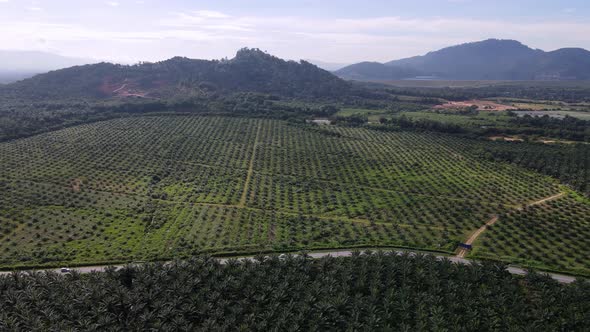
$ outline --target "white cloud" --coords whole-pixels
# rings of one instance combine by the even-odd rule
[[[205,10],[198,10],[200,11],[195,11],[194,14],[201,17],[215,19],[221,19],[230,18],[230,16],[223,13],[217,11]]]
[[[97,24],[93,25],[83,21],[69,24],[58,24],[46,21],[18,20],[0,22],[0,42],[7,47],[19,48],[50,47],[61,50],[69,50],[77,56],[93,56],[100,52],[103,57],[113,57],[152,60],[175,55],[184,55],[194,57],[225,57],[244,46],[258,47],[285,58],[298,58],[319,59],[342,62],[352,62],[364,60],[383,61],[425,53],[432,50],[464,42],[480,40],[493,37],[520,40],[532,47],[550,50],[565,46],[574,46],[590,48],[590,22],[570,20],[536,21],[484,20],[453,18],[426,18],[382,17],[351,19],[335,18],[317,18],[286,16],[281,17],[233,16],[217,11],[200,10],[178,13],[170,13],[161,18],[148,22],[144,16],[136,20],[132,17],[122,26]]]
[[[117,7],[121,4],[119,2],[115,1],[110,1],[106,2],[107,5],[113,7]]]

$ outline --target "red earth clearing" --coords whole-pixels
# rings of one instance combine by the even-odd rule
[[[458,109],[467,108],[472,106],[476,106],[478,110],[485,111],[499,111],[516,110],[517,108],[513,106],[498,103],[490,101],[482,100],[467,100],[469,101],[453,102],[448,102],[444,104],[435,106],[434,109]]]

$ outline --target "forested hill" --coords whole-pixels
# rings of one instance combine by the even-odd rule
[[[412,78],[419,76],[426,76],[441,79],[456,80],[590,80],[590,51],[578,48],[566,48],[550,52],[530,48],[517,41],[509,40],[488,39],[483,41],[458,45],[431,52],[423,56],[419,56],[382,63],[374,63],[369,67],[363,62],[346,67],[334,72],[339,76],[347,79],[370,80],[390,80]]]
[[[73,67],[51,72],[5,86],[0,87],[0,97],[25,100],[92,98],[149,98],[172,97],[176,95],[186,96],[228,92],[258,92],[293,97],[335,97],[344,95],[351,88],[348,83],[328,72],[306,61],[296,62],[283,60],[256,49],[245,48],[238,51],[234,59],[212,60],[199,60],[177,57],[157,63],[142,63],[130,66],[105,63]]]

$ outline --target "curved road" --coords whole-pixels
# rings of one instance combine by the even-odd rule
[[[352,250],[332,250],[334,251],[310,252],[307,254],[314,259],[330,256],[335,257],[347,257],[352,255],[354,251]],[[118,269],[127,265],[115,265],[93,266],[71,268],[80,273],[102,272],[109,267],[114,267]],[[566,275],[551,273],[546,273],[552,278],[561,283],[571,283],[575,281],[576,277]],[[434,255],[439,259],[448,259],[457,264],[470,264],[474,261],[454,256]],[[508,272],[515,275],[526,275],[527,271],[523,268],[512,266],[507,267]],[[397,254],[408,252],[412,255],[416,255],[417,252],[406,250],[390,250],[380,249],[384,252],[393,252]],[[61,269],[38,269],[30,271],[38,272],[43,271],[47,271],[60,273]],[[246,260],[254,260],[255,256],[247,256],[243,257],[235,257],[235,259]],[[233,258],[216,258],[223,264]],[[0,272],[0,276],[10,274],[13,272],[7,272]],[[419,253],[432,254],[427,252],[421,252]],[[278,255],[281,253],[273,253],[273,255]],[[371,249],[374,250],[380,250],[378,249]]]

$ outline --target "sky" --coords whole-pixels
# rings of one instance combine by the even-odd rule
[[[564,47],[579,47],[590,49],[590,1],[586,0],[381,0],[300,0],[110,0],[0,0],[0,49],[39,50],[70,56],[127,63],[162,60],[175,56],[206,59],[232,58],[240,47],[256,47],[283,58],[296,60],[309,59],[334,63],[352,63],[362,61],[387,61],[422,54],[451,45],[491,38],[516,39],[531,47],[550,51]]]

